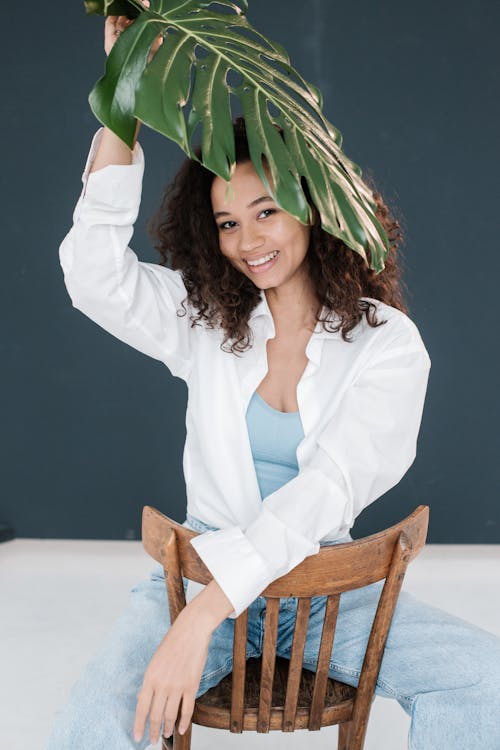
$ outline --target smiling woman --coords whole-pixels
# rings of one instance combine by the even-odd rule
[[[280,285],[289,312],[289,304],[301,299],[308,312],[300,317],[309,330],[318,321],[329,331],[341,330],[344,341],[366,313],[367,324],[377,325],[374,305],[361,297],[378,299],[403,312],[407,312],[401,285],[402,272],[398,259],[398,250],[402,237],[399,224],[375,189],[376,215],[388,235],[390,244],[383,271],[377,274],[365,262],[363,258],[321,227],[321,220],[305,183],[304,188],[312,210],[313,222],[307,226],[277,206],[256,171],[250,159],[244,119],[239,116],[234,123],[236,164],[231,181],[227,183],[202,166],[199,161],[187,159],[165,192],[159,210],[148,224],[153,243],[162,257],[161,264],[182,272],[190,304],[194,310],[191,320],[221,327],[225,331],[224,347],[233,352],[246,351],[250,345],[249,317],[260,301],[260,289],[269,292],[267,299],[272,311],[277,309],[277,299],[272,289]],[[279,254],[261,266],[259,262],[270,253]],[[335,327],[328,312],[336,311],[337,319]],[[264,161],[263,166],[272,187],[270,172]],[[232,200],[227,199],[228,186],[232,187]],[[199,160],[202,152],[199,147],[195,152]]]
[[[233,201],[224,201],[227,183],[217,176],[212,184],[211,198],[215,219],[228,216],[232,218],[218,223],[220,250],[235,268],[247,275],[259,289],[280,288],[280,293],[286,293],[291,300],[308,279],[308,270],[304,263],[309,246],[310,226],[304,225],[288,213],[275,207],[262,210],[261,205],[275,205],[272,197],[262,194],[266,189],[250,161],[237,164],[231,182]],[[225,206],[223,211],[219,207]]]
[[[274,203],[269,172],[261,174],[251,163],[244,120],[233,122],[236,162],[229,185],[204,167],[198,158],[187,158],[166,191],[157,215],[149,226],[162,263],[142,263],[129,245],[140,203],[145,154],[137,141],[131,149],[107,127],[95,134],[83,176],[83,188],[73,215],[73,224],[58,251],[72,305],[117,338],[161,362],[187,385],[186,439],[183,461],[187,500],[185,525],[199,532],[189,541],[213,578],[198,591],[185,579],[186,605],[171,624],[162,566],[132,589],[129,604],[102,647],[75,684],[67,704],[54,723],[47,750],[140,750],[175,731],[175,746],[188,748],[194,700],[232,671],[234,619],[248,609],[248,658],[262,654],[266,601],[260,596],[269,584],[318,552],[321,545],[351,540],[350,531],[359,513],[397,484],[414,462],[431,362],[417,327],[406,313],[398,264],[399,228],[379,194],[374,194],[377,218],[390,240],[384,269],[376,274],[362,255],[325,231],[311,196],[316,186],[304,184],[311,224],[303,223]],[[399,598],[375,692],[396,699],[411,718],[411,750],[499,750],[500,641],[492,635],[408,595]],[[374,610],[376,589],[366,586],[340,601],[329,676],[357,685]],[[310,612],[303,665],[315,671],[327,597],[318,597]],[[291,657],[290,628],[280,616],[276,629],[283,655]],[[106,42],[110,49],[118,37],[107,19]]]
[[[189,733],[195,700],[231,671],[234,625],[231,621],[248,608],[249,626],[248,658],[262,654],[261,626],[266,606],[259,595],[271,583],[328,543],[351,540],[350,530],[361,511],[398,483],[414,461],[431,362],[416,325],[402,310],[394,239],[384,271],[375,276],[360,256],[323,231],[315,214],[311,226],[304,225],[272,203],[249,161],[242,121],[234,123],[238,160],[232,180],[233,198],[226,202],[224,181],[219,182],[195,160],[187,160],[166,192],[156,223],[157,244],[164,261],[169,257],[173,267],[141,262],[128,245],[139,206],[145,157],[138,142],[132,151],[105,127],[94,135],[72,227],[59,248],[66,285],[74,306],[122,341],[163,362],[172,374],[185,380],[189,391],[183,464],[187,494],[186,525],[199,532],[190,542],[213,577],[200,591],[186,583],[186,606],[171,624],[162,568],[132,590],[129,604],[100,650],[73,687],[69,701],[54,723],[46,750],[143,749],[163,735]],[[499,711],[500,643],[496,637],[408,595],[399,598],[375,692],[396,699],[411,717],[411,749],[496,750],[500,745]],[[341,601],[329,676],[357,683],[361,667],[359,644],[366,641],[373,617],[374,590],[367,586]],[[316,655],[326,606],[319,601],[310,615],[305,654]],[[286,623],[280,618],[278,632],[284,654],[290,654]],[[379,197],[380,220],[392,224]],[[482,723],[472,720],[482,707]],[[316,668],[308,655],[306,668]]]

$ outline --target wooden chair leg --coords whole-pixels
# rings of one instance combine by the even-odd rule
[[[190,750],[191,746],[191,742],[192,722],[191,722],[187,730],[183,735],[179,734],[175,725],[174,724],[173,741],[173,750]]]
[[[344,722],[338,725],[339,732],[338,739],[338,750],[349,750],[350,736],[351,732],[352,722],[351,721],[347,722]]]

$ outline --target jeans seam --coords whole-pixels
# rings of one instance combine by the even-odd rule
[[[411,709],[416,696],[412,696],[402,695],[386,682],[377,678],[376,685],[392,696],[397,700],[405,703]],[[336,672],[354,677],[359,680],[360,674],[360,670],[353,670],[333,662],[329,662],[329,669]],[[317,660],[304,659],[304,662],[313,666],[317,666]]]
[[[265,626],[265,614],[267,611],[266,609],[262,609],[259,616],[260,622],[259,646],[259,647],[261,654],[263,650],[263,645]]]

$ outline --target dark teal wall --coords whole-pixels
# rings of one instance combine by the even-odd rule
[[[419,503],[431,504],[430,542],[500,542],[497,290],[500,270],[498,232],[498,135],[500,131],[497,50],[500,6],[493,1],[400,3],[347,2],[250,0],[249,20],[267,36],[283,43],[299,71],[323,90],[325,115],[343,132],[345,152],[367,172],[372,173],[389,202],[397,206],[406,232],[405,263],[411,317],[418,325],[433,361],[416,462],[399,485],[366,510],[353,532],[358,537],[396,521]],[[112,338],[70,305],[58,259],[58,246],[69,228],[88,146],[97,125],[87,103],[88,92],[103,70],[102,18],[85,18],[81,1],[46,6],[9,4],[3,9],[2,184],[3,229],[1,286],[2,418],[2,488],[0,514],[23,537],[137,538],[142,504],[154,504],[179,521],[184,519],[185,496],[181,465],[187,388],[161,365]],[[145,220],[156,209],[162,188],[184,158],[179,148],[150,131],[140,136],[147,160],[143,203],[132,245],[142,260],[157,261],[145,231]]]

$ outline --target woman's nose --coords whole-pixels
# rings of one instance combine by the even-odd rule
[[[240,241],[240,250],[243,252],[248,252],[260,248],[264,243],[264,239],[258,227],[253,227],[249,225],[245,227],[241,226],[239,237]]]

